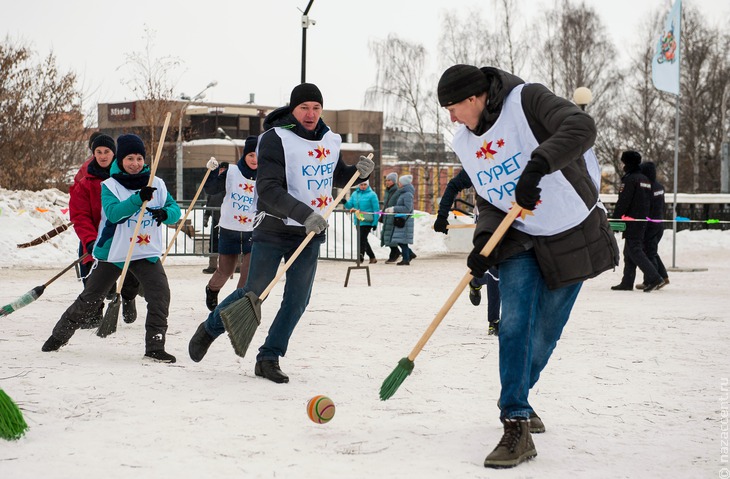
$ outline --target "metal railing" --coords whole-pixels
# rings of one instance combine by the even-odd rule
[[[326,241],[320,248],[319,258],[323,259],[347,261],[355,261],[358,253],[357,230],[353,224],[352,215],[347,211],[340,209],[335,209],[329,219],[329,227],[327,231]],[[204,222],[204,215],[206,211],[220,211],[219,207],[196,206],[186,220],[186,224],[182,227],[168,256],[211,256],[210,245],[211,235],[219,232],[212,227],[212,218],[205,227]],[[171,225],[165,229],[164,240],[165,244],[169,244],[178,225]],[[186,212],[189,202],[179,202],[181,209]]]

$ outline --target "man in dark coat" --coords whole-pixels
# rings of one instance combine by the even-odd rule
[[[659,289],[669,284],[668,274],[665,266],[658,253],[658,245],[662,238],[665,229],[663,224],[665,205],[665,197],[664,186],[656,180],[656,165],[652,162],[641,162],[640,167],[641,173],[644,174],[651,183],[652,197],[651,196],[649,218],[657,221],[653,222],[648,222],[644,239],[644,248],[647,256],[657,271],[664,281],[663,285],[656,287]],[[644,289],[648,278],[644,277],[644,282],[640,284],[636,285],[637,289]]]
[[[650,292],[662,286],[664,282],[644,250],[644,240],[647,224],[645,220],[649,215],[652,194],[650,180],[640,172],[641,155],[637,152],[629,150],[622,153],[621,161],[624,165],[624,174],[617,201],[613,214],[613,219],[620,219],[625,216],[642,221],[626,221],[626,229],[623,233],[624,243],[624,268],[621,283],[610,288],[614,290],[632,291],[637,267],[644,273],[645,282],[644,292]]]
[[[541,84],[525,84],[522,79],[492,67],[479,68],[468,65],[454,65],[444,72],[438,84],[439,103],[448,110],[452,121],[462,124],[455,131],[452,146],[469,176],[476,191],[479,216],[473,241],[474,248],[466,260],[473,276],[480,277],[492,266],[499,265],[502,308],[499,336],[499,359],[501,390],[499,404],[504,433],[496,448],[485,458],[484,466],[494,468],[512,467],[537,455],[530,432],[543,432],[546,428],[528,401],[529,391],[536,383],[560,337],[583,282],[618,264],[618,250],[598,195],[599,171],[597,160],[590,149],[597,135],[593,118],[575,105],[555,95]],[[480,252],[506,215],[517,204],[522,209],[496,249],[486,258]]]

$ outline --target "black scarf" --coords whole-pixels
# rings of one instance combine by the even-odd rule
[[[134,175],[121,172],[110,175],[128,190],[138,190],[149,183],[150,173],[149,168],[139,173]]]

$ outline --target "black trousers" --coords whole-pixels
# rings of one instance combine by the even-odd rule
[[[624,265],[623,276],[621,284],[632,288],[635,280],[637,267],[641,270],[644,276],[644,284],[658,282],[661,278],[656,269],[645,253],[644,249],[643,238],[639,237],[628,237],[624,239]]]
[[[668,274],[665,266],[658,253],[658,245],[663,236],[664,228],[660,227],[658,228],[647,228],[646,234],[644,240],[644,248],[646,255],[658,273],[663,278],[667,278]],[[647,278],[645,276],[645,284]]]
[[[366,253],[369,258],[375,258],[375,255],[368,240],[369,234],[374,226],[370,225],[364,225],[360,224],[358,228],[359,228],[359,254],[362,262]]]
[[[146,352],[164,350],[165,337],[167,329],[167,319],[169,312],[170,292],[167,278],[163,267],[160,261],[153,263],[145,259],[131,261],[127,275],[131,273],[139,279],[146,292],[145,297],[147,304],[147,313],[145,325],[146,335],[145,340]],[[76,331],[100,306],[107,293],[121,275],[121,268],[111,263],[99,261],[89,277],[82,292],[74,302],[63,314],[53,329],[52,335],[58,340],[64,342],[68,341]]]

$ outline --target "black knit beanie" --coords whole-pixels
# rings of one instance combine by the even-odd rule
[[[258,136],[250,136],[246,138],[243,153],[243,157],[245,158],[249,153],[254,152],[255,152],[258,140]]]
[[[637,151],[627,150],[622,153],[620,161],[625,164],[629,166],[638,166],[641,162],[641,156]]]
[[[458,103],[474,95],[478,95],[487,91],[488,83],[485,75],[480,69],[474,66],[461,64],[457,64],[447,69],[442,75],[438,83],[437,92],[440,105],[444,107]]]
[[[99,134],[93,141],[91,146],[92,154],[97,147],[105,147],[109,148],[112,152],[116,154],[116,145],[113,138],[111,136],[104,134]]]
[[[117,157],[120,162],[129,154],[139,154],[146,158],[146,153],[144,144],[141,138],[134,134],[125,134],[119,136],[117,139]]]
[[[323,99],[322,94],[316,85],[309,83],[302,83],[294,88],[291,93],[289,105],[291,110],[302,103],[310,101],[319,102],[323,107]]]
[[[90,136],[88,141],[88,145],[89,149],[93,152],[93,142],[98,136],[102,135],[102,133],[98,131],[94,131]]]

